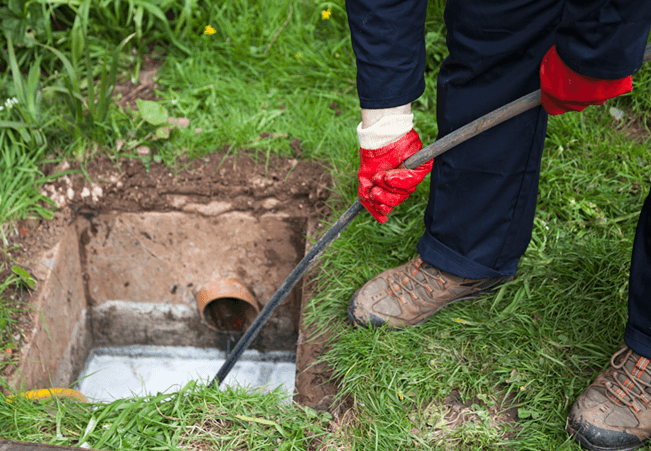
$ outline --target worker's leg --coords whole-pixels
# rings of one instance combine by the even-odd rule
[[[477,279],[514,275],[519,260],[530,242],[537,197],[540,164],[547,123],[547,114],[542,107],[536,107],[493,128],[457,146],[435,159],[431,177],[430,197],[425,216],[426,231],[417,246],[422,259],[442,270],[463,277]],[[447,42],[450,54],[444,61],[439,73],[437,89],[437,119],[440,138],[485,114],[540,88],[539,67],[544,55],[554,43],[554,32],[562,18],[563,2],[551,0],[533,2],[509,1],[458,0],[448,2],[444,16],[448,31]]]
[[[648,406],[651,399],[651,390],[648,385],[651,380],[651,215],[651,192],[645,200],[638,222],[633,248],[629,280],[629,315],[624,338],[627,346],[616,353],[611,360],[613,364],[596,378],[577,399],[570,410],[567,425],[568,432],[585,447],[591,450],[630,450],[640,448],[651,437],[651,411]],[[611,329],[604,332],[616,332]]]
[[[625,343],[640,355],[651,356],[651,191],[645,201],[638,222],[633,247],[629,280],[629,293],[628,306],[629,316],[625,332]]]

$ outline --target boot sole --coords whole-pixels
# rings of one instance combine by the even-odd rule
[[[569,427],[567,429],[568,434],[569,434],[585,448],[592,451],[633,451],[644,447],[646,445],[643,443],[638,446],[629,447],[623,448],[618,448],[608,447],[608,448],[597,446],[593,444],[585,437],[579,433],[574,431]]]
[[[389,330],[398,331],[405,327],[413,327],[422,324],[432,316],[450,304],[464,300],[475,299],[487,294],[495,293],[498,287],[505,283],[513,280],[514,276],[508,276],[491,287],[473,293],[469,295],[463,296],[452,300],[437,309],[416,323],[399,328],[387,326]],[[372,323],[364,323],[358,320],[353,314],[351,310],[351,304],[350,302],[347,310],[347,314],[349,321],[352,325],[357,325],[363,327],[368,327]],[[362,288],[360,287],[353,295],[352,299],[355,299]]]

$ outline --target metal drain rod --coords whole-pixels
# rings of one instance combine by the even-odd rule
[[[260,313],[238,342],[233,351],[228,357],[209,386],[213,387],[216,381],[221,384],[242,354],[247,348],[276,309],[316,260],[364,208],[358,198],[337,221],[313,247],[290,274]],[[448,150],[497,125],[541,104],[541,91],[537,90],[491,112],[456,130],[431,144],[409,158],[403,163],[405,168],[414,169],[439,156]],[[651,61],[651,43],[645,47],[643,62]]]

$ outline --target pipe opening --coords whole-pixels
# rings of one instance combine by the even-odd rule
[[[234,332],[243,332],[250,326],[257,316],[256,309],[250,304],[243,300],[235,298],[217,298],[207,304],[204,309],[204,319],[207,325],[212,328],[219,331]]]
[[[251,325],[260,312],[259,306],[247,288],[234,279],[228,279],[218,278],[211,282],[204,288],[200,290],[197,296],[197,303],[203,322],[209,327],[215,330],[225,332],[243,332]]]

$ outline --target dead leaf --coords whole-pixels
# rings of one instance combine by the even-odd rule
[[[182,118],[169,117],[167,122],[174,126],[184,129],[188,127],[190,122],[189,118],[181,117]]]
[[[154,80],[154,76],[156,73],[157,68],[152,70],[141,70],[139,74],[139,83],[143,85],[152,86],[155,84]]]
[[[150,151],[149,147],[145,146],[141,146],[136,149],[136,153],[140,156],[145,156],[149,155]]]

